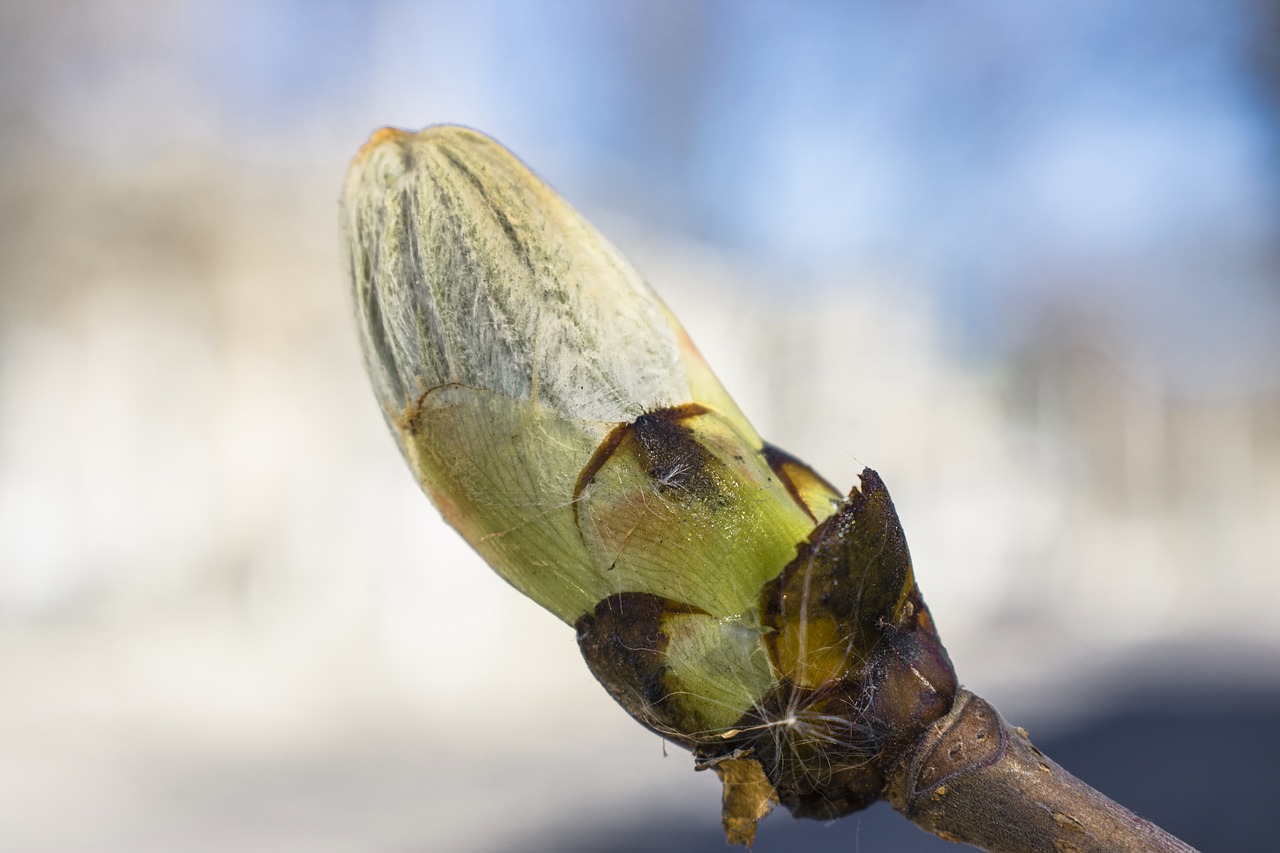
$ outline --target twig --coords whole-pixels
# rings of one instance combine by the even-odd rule
[[[1024,730],[1010,726],[989,703],[963,688],[958,692],[952,710],[929,727],[892,771],[885,795],[894,808],[921,827],[948,840],[968,843],[994,853],[1107,853],[1130,851],[1194,853],[1194,849],[1150,822],[1139,817],[1073,776],[1034,747]]]

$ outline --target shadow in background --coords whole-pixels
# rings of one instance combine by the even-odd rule
[[[1125,699],[1060,733],[1035,737],[1037,745],[1072,772],[1131,809],[1204,851],[1271,851],[1275,849],[1274,814],[1277,793],[1276,770],[1280,765],[1280,691],[1273,689],[1199,693],[1157,691]],[[755,853],[849,851],[954,851],[965,849],[924,833],[882,803],[864,812],[829,824],[791,819],[786,813],[776,813],[761,823]],[[543,850],[606,853],[725,851],[717,815],[674,825],[659,814],[642,823],[608,827],[591,834],[569,833]]]

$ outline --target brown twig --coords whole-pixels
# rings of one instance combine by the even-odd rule
[[[1196,853],[1193,848],[1151,823],[1139,817],[1068,773],[1033,746],[1024,730],[1010,726],[988,702],[964,689],[958,692],[951,711],[932,724],[892,770],[884,795],[893,807],[921,827],[948,840],[968,843],[994,853],[1111,853],[1118,851],[1149,851],[1153,853]]]

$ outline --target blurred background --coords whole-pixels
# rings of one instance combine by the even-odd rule
[[[878,469],[894,492],[923,589],[961,676],[1072,771],[1204,849],[1270,850],[1280,698],[1280,2],[1264,0],[806,4],[802,9],[755,2],[259,2],[255,0],[7,0],[0,7],[0,849],[7,851],[279,851],[720,850],[717,782],[620,712],[582,665],[571,631],[505,586],[444,526],[404,469],[361,372],[339,260],[336,200],[348,158],[377,126],[467,123],[504,141],[618,243],[678,314],[761,432],[846,487],[864,464]],[[950,850],[883,807],[829,826],[773,815],[756,850]]]

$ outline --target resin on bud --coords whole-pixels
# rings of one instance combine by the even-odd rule
[[[905,540],[885,485],[869,468],[846,499],[798,459],[764,442],[721,386],[676,319],[615,248],[507,150],[481,133],[457,127],[433,127],[416,134],[387,128],[374,134],[351,165],[343,197],[343,233],[362,348],[378,401],[408,465],[447,521],[511,584],[576,629],[580,648],[594,675],[633,718],[689,750],[724,781],[725,828],[729,841],[751,843],[757,821],[778,801],[798,815],[832,819],[882,797],[888,774],[907,744],[952,707],[955,675],[914,581]]]

